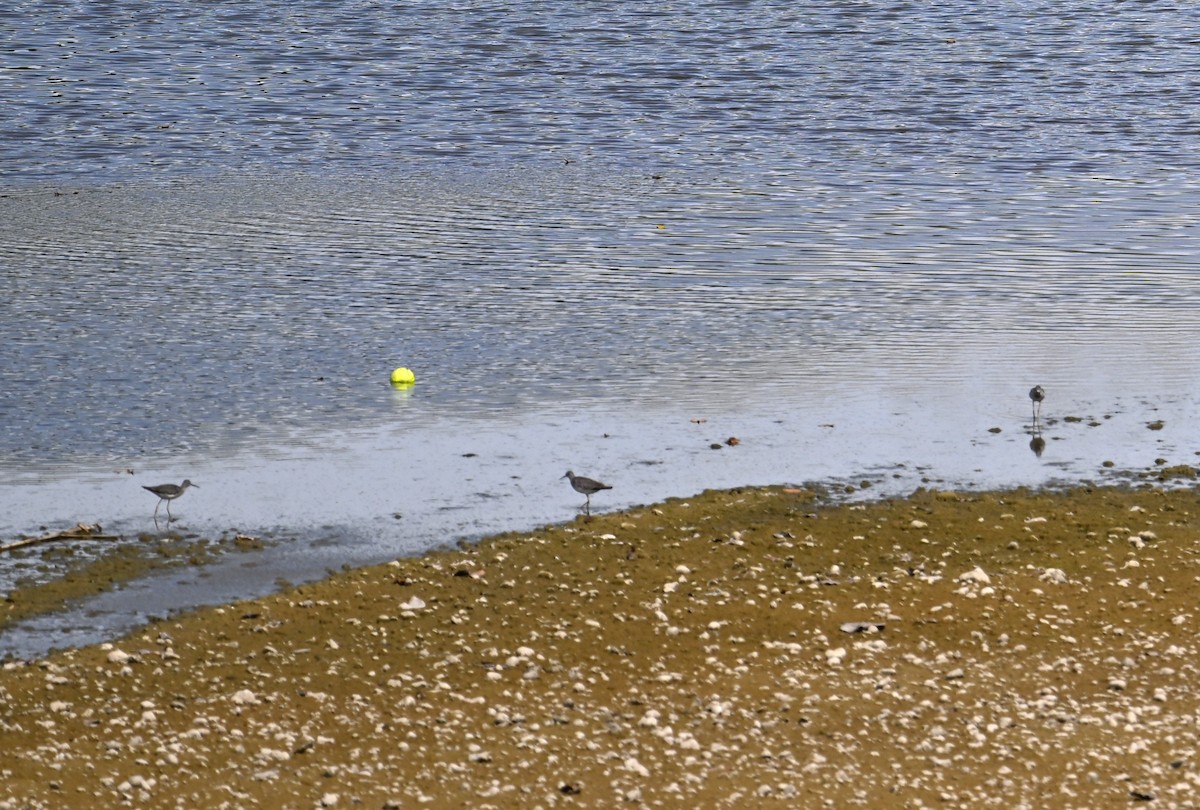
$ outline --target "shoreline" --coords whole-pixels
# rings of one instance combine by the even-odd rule
[[[161,806],[185,799],[196,806],[549,807],[794,805],[1029,806],[1092,807],[1154,796],[1157,806],[1187,806],[1200,780],[1194,731],[1200,700],[1194,664],[1200,496],[1187,489],[1074,486],[1062,490],[985,492],[919,490],[907,497],[844,504],[805,487],[742,488],[679,498],[341,573],[268,596],[172,616],[108,644],[69,650],[0,668],[1,722],[11,761],[0,784],[0,809],[128,803]]]

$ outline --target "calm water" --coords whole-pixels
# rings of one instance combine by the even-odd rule
[[[139,485],[191,477],[203,486],[173,506],[182,528],[211,536],[235,527],[284,542],[206,575],[153,579],[0,638],[0,655],[89,640],[174,607],[264,591],[279,577],[299,579],[496,530],[571,518],[578,499],[558,477],[569,467],[615,484],[596,504],[607,509],[716,486],[821,479],[871,480],[879,491],[906,491],[926,479],[956,486],[1035,484],[1103,476],[1102,460],[1133,468],[1195,461],[1200,320],[1200,212],[1199,11],[1152,4],[994,3],[966,15],[903,3],[345,3],[292,2],[252,4],[19,4],[0,13],[0,540],[92,520],[129,536],[152,529],[153,500]],[[1046,451],[1030,453],[1028,387],[1047,387]],[[407,391],[386,384],[394,366],[414,367],[419,383]],[[709,448],[736,434],[739,447]]]

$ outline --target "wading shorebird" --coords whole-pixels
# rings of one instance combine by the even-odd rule
[[[604,490],[613,489],[608,485],[593,479],[581,476],[577,476],[571,471],[567,471],[563,478],[568,478],[574,490],[586,496],[587,500],[585,504],[585,513],[590,515],[590,496],[595,493]]]
[[[1033,410],[1033,417],[1036,421],[1040,415],[1041,405],[1044,399],[1045,395],[1044,389],[1039,385],[1035,385],[1029,392],[1029,398],[1031,399]]]
[[[152,486],[143,486],[143,488],[159,497],[154,514],[154,518],[157,526],[157,511],[163,502],[167,502],[168,525],[172,519],[170,512],[170,501],[181,497],[189,487],[200,488],[189,480],[185,479],[180,485],[170,483]]]

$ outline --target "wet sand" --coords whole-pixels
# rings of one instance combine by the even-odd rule
[[[1149,801],[1153,807],[1194,807],[1199,786],[1196,587],[1200,566],[1200,498],[1192,490],[1145,487],[968,493],[924,491],[877,503],[841,504],[814,490],[775,488],[715,492],[486,540],[473,546],[351,571],[272,596],[170,618],[110,644],[6,664],[0,672],[0,808],[169,807],[837,807],[1107,807]]]

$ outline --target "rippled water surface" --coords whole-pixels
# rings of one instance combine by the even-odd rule
[[[6,537],[96,520],[129,536],[152,529],[153,500],[139,485],[189,477],[203,485],[173,506],[186,530],[212,535],[235,527],[288,539],[254,561],[190,583],[143,583],[14,635],[5,650],[85,640],[98,622],[111,629],[181,604],[258,592],[283,575],[294,579],[505,528],[571,518],[579,503],[560,476],[567,467],[610,480],[601,508],[741,483],[864,478],[895,492],[923,483],[1000,486],[1102,476],[1102,460],[1133,468],[1194,461],[1200,307],[1197,10],[1141,4],[991,4],[967,14],[898,3],[281,3],[131,4],[17,4],[0,17],[0,534]],[[1046,386],[1045,451],[1032,454],[1028,388]],[[387,374],[401,364],[416,370],[416,386],[393,390]]]

